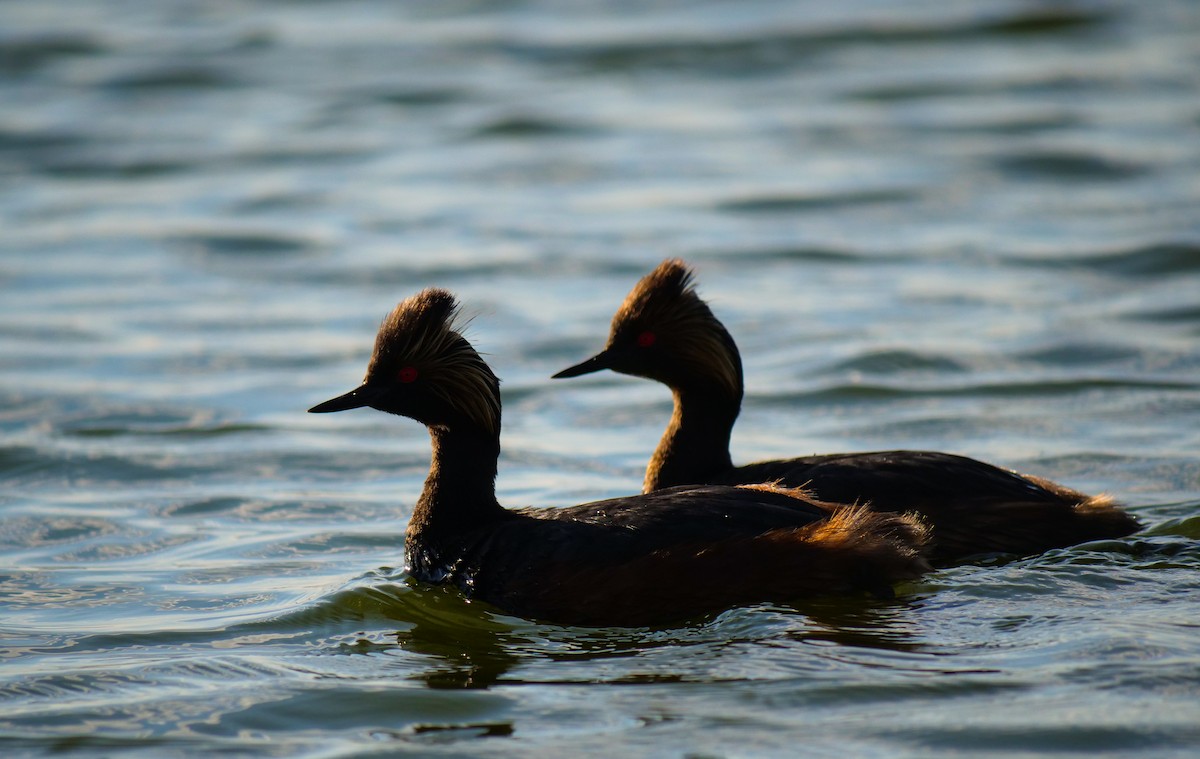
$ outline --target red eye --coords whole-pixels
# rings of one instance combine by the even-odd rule
[[[656,335],[651,331],[645,331],[638,335],[636,339],[637,346],[645,348],[652,346],[656,341]]]
[[[418,376],[418,372],[416,368],[411,366],[407,366],[402,368],[401,368],[398,374],[398,378],[401,383],[410,383],[415,381]]]

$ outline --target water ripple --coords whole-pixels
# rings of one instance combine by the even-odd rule
[[[787,213],[799,211],[816,211],[855,206],[893,203],[917,199],[920,194],[912,190],[897,190],[881,189],[849,192],[806,195],[770,194],[733,199],[720,202],[715,205],[717,210],[741,213]]]
[[[1045,268],[1081,267],[1118,277],[1159,277],[1169,275],[1188,275],[1200,272],[1200,242],[1182,241],[1154,242],[1119,250],[1108,250],[1085,254],[1052,258],[1038,258],[1028,260],[1028,265]]]
[[[1195,3],[779,3],[380,3],[119,3],[0,2],[0,291],[0,752],[260,756],[718,754],[938,757],[1083,751],[1184,757],[1196,742],[1200,412],[1197,116],[1200,10]],[[700,290],[741,345],[751,390],[735,433],[736,450],[775,455],[906,446],[958,451],[1037,472],[1127,502],[1147,527],[1137,535],[1027,557],[983,556],[897,588],[897,599],[754,605],[658,628],[604,629],[538,624],[412,581],[398,568],[407,521],[429,466],[429,440],[420,426],[368,411],[310,418],[303,409],[361,378],[376,324],[396,301],[427,285],[453,288],[475,319],[470,334],[505,381],[502,500],[549,505],[633,493],[671,409],[664,387],[606,373],[568,384],[547,377],[602,346],[613,311],[639,276],[671,255],[696,264]]]
[[[1034,150],[1000,157],[994,162],[1001,170],[1020,177],[1041,178],[1057,182],[1089,182],[1128,180],[1148,172],[1150,167],[1125,159],[1080,151],[1056,150]]]
[[[21,35],[6,34],[0,38],[0,70],[10,74],[20,75],[48,65],[62,58],[85,56],[98,56],[107,51],[106,47],[94,36],[82,33],[64,32],[46,32]]]

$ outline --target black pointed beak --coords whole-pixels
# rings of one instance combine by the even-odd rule
[[[598,354],[578,364],[552,375],[552,379],[571,378],[607,369],[612,369],[615,356],[611,349],[606,349]]]
[[[309,409],[309,413],[325,413],[343,411],[368,406],[378,395],[378,391],[365,384],[349,392],[316,405]]]

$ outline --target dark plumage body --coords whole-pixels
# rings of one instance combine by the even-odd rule
[[[734,467],[729,451],[730,435],[740,409],[743,392],[741,360],[732,338],[693,289],[691,271],[679,260],[668,260],[638,283],[614,317],[608,344],[603,352],[554,376],[570,377],[605,369],[656,380],[670,386],[675,400],[673,416],[647,468],[644,491],[684,484],[732,484],[769,481],[804,488],[818,498],[841,503],[860,502],[879,512],[916,510],[932,528],[931,559],[944,563],[987,552],[1030,554],[1094,539],[1120,537],[1136,531],[1139,523],[1104,496],[1089,496],[1041,478],[1016,473],[983,462],[948,453],[903,450],[806,456]]]
[[[831,521],[836,508],[827,510],[797,499],[796,494],[716,486],[684,486],[634,498],[620,498],[564,508],[507,510],[467,531],[438,537],[416,530],[405,543],[409,573],[426,582],[455,584],[467,594],[523,616],[562,622],[597,625],[656,624],[756,601],[789,601],[812,596],[859,591],[888,596],[892,582],[917,576],[925,568],[914,547],[920,545],[922,530],[906,519],[883,523],[865,519],[869,511],[846,509]]]
[[[366,379],[358,389],[310,409],[319,413],[367,406],[420,420],[429,428],[433,447],[431,469],[407,531],[404,555],[411,575],[426,582],[455,584],[469,595],[519,615],[560,622],[605,625],[632,625],[668,622],[749,602],[792,600],[814,595],[859,590],[888,594],[892,583],[917,576],[928,567],[921,555],[925,528],[912,517],[812,501],[796,491],[767,486],[740,487],[720,486],[670,488],[647,494],[555,509],[503,509],[496,500],[494,484],[499,448],[500,407],[498,381],[472,347],[451,327],[456,303],[446,291],[428,290],[398,305],[381,327]]]

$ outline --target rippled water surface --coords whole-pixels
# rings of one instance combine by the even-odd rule
[[[1194,757],[1200,738],[1200,11],[1194,2],[572,2],[8,2],[0,5],[0,753],[15,755],[350,755],[950,756],[1121,755]],[[675,628],[607,630],[550,626],[509,617],[408,580],[399,562],[405,525],[428,465],[428,437],[414,422],[367,411],[318,418],[303,411],[360,379],[379,319],[400,299],[431,283],[454,289],[474,318],[469,334],[506,384],[500,499],[508,505],[558,505],[634,492],[671,406],[663,387],[611,374],[552,384],[549,375],[598,349],[613,311],[633,282],[666,256],[684,256],[743,351],[749,393],[734,441],[735,459],[900,447],[952,450],[1118,496],[1147,524],[1142,534],[1026,558],[998,557],[936,572],[888,602],[859,599],[737,609]]]

